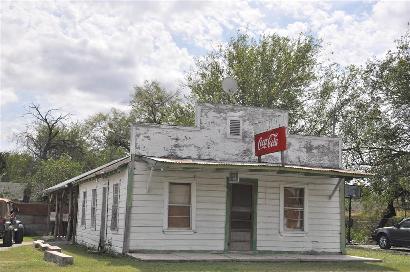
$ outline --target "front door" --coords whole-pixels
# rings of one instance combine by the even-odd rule
[[[248,251],[253,250],[254,228],[254,223],[255,197],[255,185],[251,183],[235,183],[233,184],[228,184],[228,187],[230,195],[229,223],[229,237],[228,248],[232,251]]]
[[[105,244],[106,226],[106,219],[107,201],[107,187],[103,187],[102,196],[101,216],[100,235],[100,248],[104,248]]]

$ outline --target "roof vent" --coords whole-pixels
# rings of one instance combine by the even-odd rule
[[[241,137],[241,120],[239,119],[235,119],[231,118],[233,119],[228,119],[229,125],[229,137],[237,138]]]

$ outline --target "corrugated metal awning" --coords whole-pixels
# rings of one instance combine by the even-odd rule
[[[106,164],[96,168],[77,176],[65,181],[51,187],[47,188],[44,192],[46,194],[62,189],[74,184],[78,183],[82,181],[96,176],[105,174],[113,171],[124,165],[129,163],[130,161],[130,156],[127,156],[110,162]]]
[[[235,162],[202,160],[184,159],[161,158],[157,157],[145,157],[140,157],[140,158],[147,161],[171,165],[178,167],[195,168],[201,167],[216,168],[239,169],[245,169],[253,171],[274,171],[280,173],[296,173],[308,175],[314,175],[349,178],[364,178],[373,176],[373,174],[356,171],[340,169],[307,167],[303,166],[287,165],[283,166],[279,164],[250,162]]]

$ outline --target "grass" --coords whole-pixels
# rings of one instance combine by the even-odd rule
[[[183,263],[147,262],[141,262],[125,257],[102,255],[88,252],[85,248],[77,246],[68,245],[63,247],[63,252],[68,254],[74,256],[74,266],[59,267],[54,264],[43,261],[43,253],[30,246],[23,246],[0,252],[0,272],[13,271],[37,272],[73,271],[77,272],[94,271],[102,272],[107,271],[134,271],[138,272],[171,271],[248,271],[252,272],[273,271],[410,271],[410,255],[401,255],[392,253],[388,251],[384,252],[358,249],[352,249],[347,252],[351,255],[361,256],[384,259],[384,263],[240,263],[236,262],[218,263],[205,262]]]

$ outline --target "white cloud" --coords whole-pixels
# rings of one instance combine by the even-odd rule
[[[354,16],[341,11],[335,11],[329,12],[318,17],[312,17],[310,22],[314,29],[313,29],[324,42],[326,52],[329,56],[332,52],[332,60],[344,65],[355,64],[362,64],[369,58],[382,56],[389,49],[394,48],[394,40],[402,36],[408,27],[407,25],[410,19],[410,2],[386,2],[382,1],[375,4],[369,14],[361,14]]]
[[[14,91],[10,88],[1,88],[0,91],[0,106],[4,106],[7,104],[12,103],[18,101],[18,97]]]
[[[112,108],[116,108],[123,111],[127,111],[130,109],[128,104],[119,102],[114,100],[110,99],[110,97],[102,96],[98,94],[86,93],[76,89],[69,89],[64,95],[56,94],[51,94],[49,98],[49,102],[54,108],[61,109],[65,112],[71,114],[71,118],[75,120],[82,120],[98,112],[108,112]]]
[[[25,119],[21,116],[15,116],[17,117],[9,120],[1,120],[0,125],[0,131],[1,129],[0,138],[0,151],[9,150],[17,150],[17,148],[16,135],[24,130],[26,126],[25,123]]]
[[[140,84],[144,78],[136,73],[141,65],[150,77],[171,82],[163,72],[158,74],[157,70],[178,70],[190,64],[192,60],[187,51],[177,46],[161,22],[151,21],[146,21],[142,24],[138,24],[109,13],[104,15],[97,13],[91,15],[78,4],[72,4],[65,6],[52,6],[27,8],[15,7],[16,11],[7,15],[5,20],[8,24],[4,31],[8,39],[3,39],[3,46],[9,49],[4,50],[2,58],[9,69],[2,71],[5,84],[19,85],[16,88],[38,92],[65,92],[66,89],[75,88],[85,92],[100,93],[116,96],[118,91],[128,91],[135,83]],[[27,22],[15,21],[11,19],[15,17],[26,18]],[[16,77],[26,79],[16,83]],[[71,11],[78,6],[77,12]],[[105,8],[99,6],[95,8]]]
[[[394,40],[398,38],[402,35],[409,29],[408,24],[410,20],[410,1],[383,1],[369,2],[365,3],[370,8],[355,12],[348,12],[349,8],[342,10],[338,8],[346,3],[351,6],[355,3],[359,5],[364,2],[322,2],[294,1],[290,2],[276,1],[266,3],[267,12],[282,19],[284,14],[290,17],[286,20],[290,22],[285,25],[272,25],[266,32],[271,33],[273,32],[293,37],[301,32],[308,33],[312,33],[322,40],[324,50],[322,58],[345,65],[356,64],[363,64],[369,58],[382,56],[388,50],[394,48]]]

